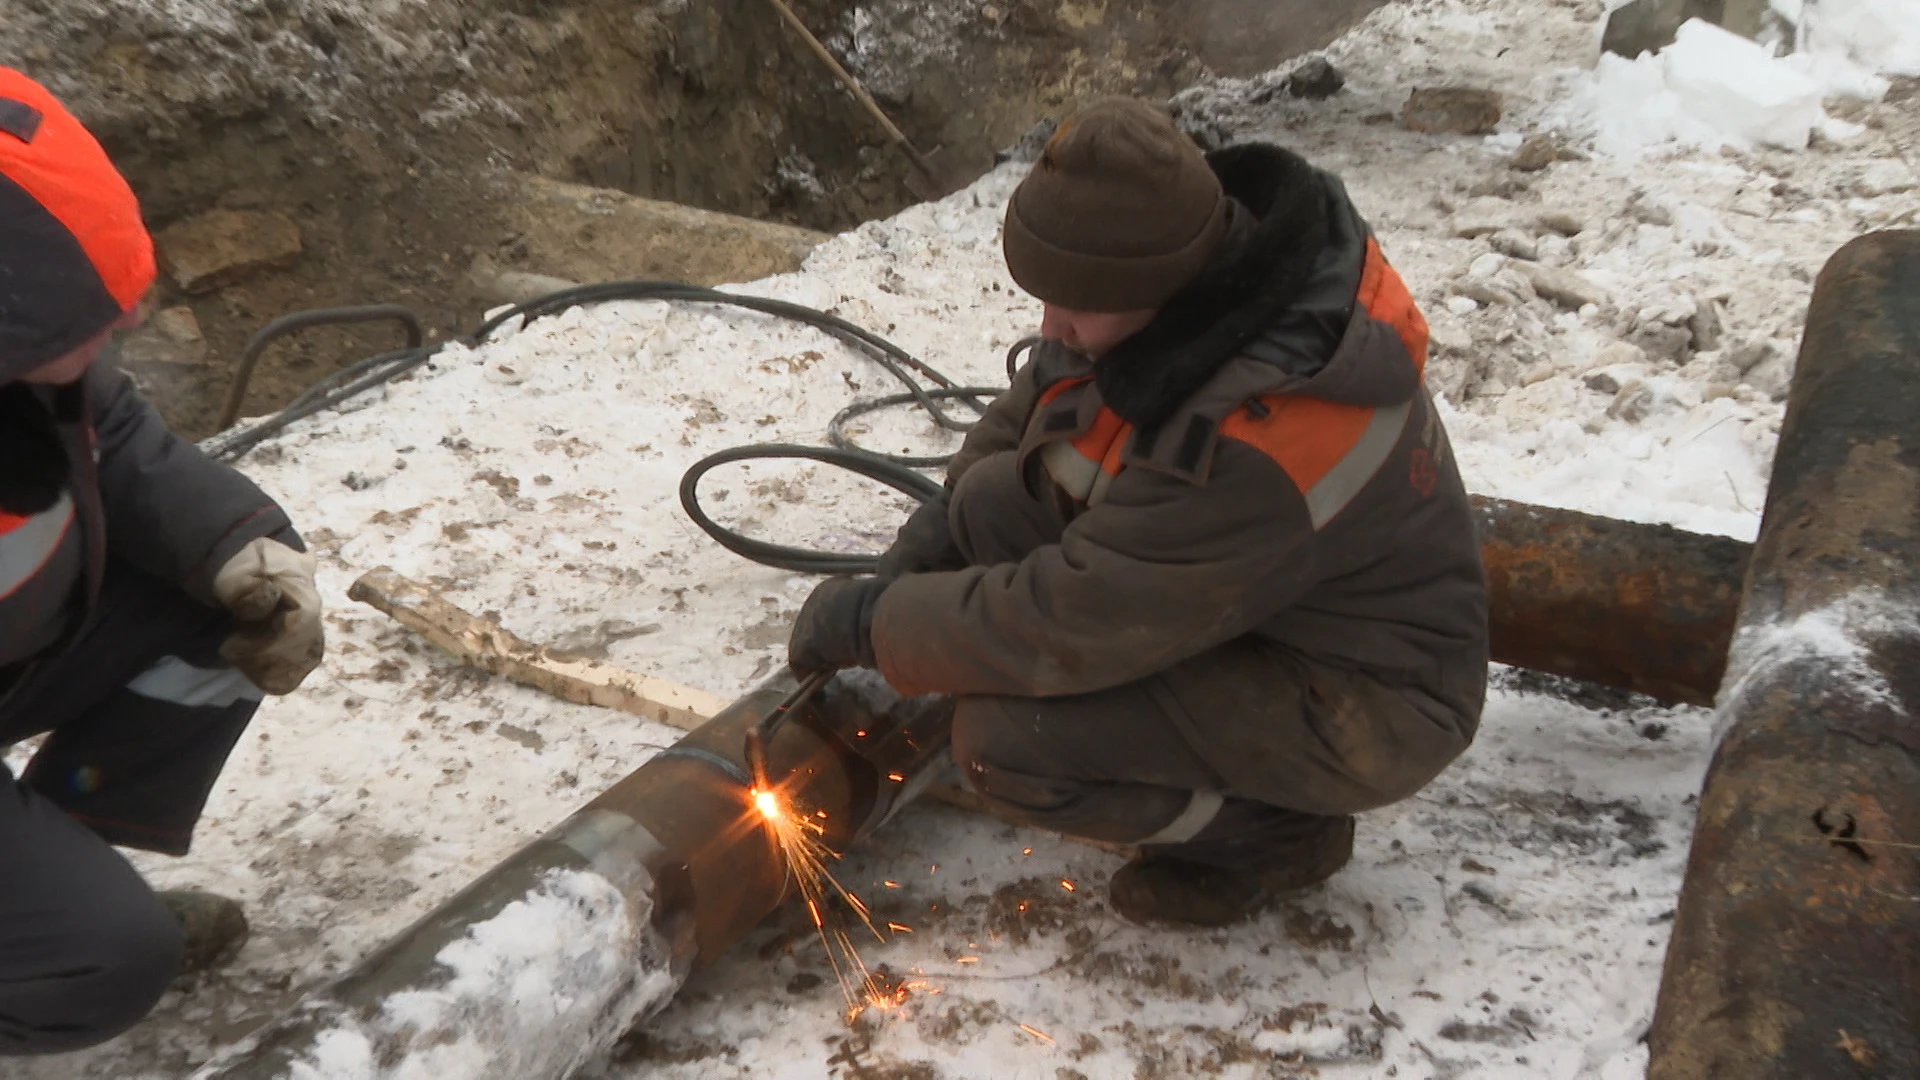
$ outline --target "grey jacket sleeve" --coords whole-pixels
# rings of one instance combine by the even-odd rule
[[[1207,484],[1197,485],[1143,468],[1128,469],[1115,480],[1105,501],[1074,519],[1059,544],[1041,547],[1017,563],[906,577],[887,588],[875,610],[873,638],[880,671],[903,694],[938,692],[1042,697],[1092,692],[1146,677],[1253,629],[1298,599],[1315,583],[1314,534],[1304,499],[1280,468],[1251,448],[1224,442]]]
[[[258,537],[269,536],[300,549],[301,543],[284,511],[254,484],[229,466],[211,460],[191,444],[173,434],[124,374],[104,358],[89,370],[87,381],[97,439],[99,485],[106,519],[108,555],[174,584],[212,607],[211,579],[239,549]]]
[[[967,435],[960,450],[951,461],[943,495],[920,506],[899,531],[893,544],[880,558],[876,575],[890,579],[912,574],[958,569],[966,563],[954,540],[949,522],[951,492],[961,476],[976,462],[990,454],[1017,449],[1038,396],[1030,364],[1018,371],[1010,388],[995,399]]]
[[[973,464],[991,454],[1016,448],[1020,445],[1028,423],[1039,397],[1039,390],[1034,383],[1034,365],[1030,362],[1017,372],[1009,388],[991,403],[986,412],[969,432],[960,449],[949,464],[947,485],[950,490]]]

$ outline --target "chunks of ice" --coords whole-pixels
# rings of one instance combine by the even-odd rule
[[[1805,149],[1812,131],[1826,123],[1821,85],[1762,46],[1697,18],[1682,25],[1671,47],[1630,61],[1610,54],[1601,55],[1587,104],[1598,150],[1623,157],[1668,141],[1710,146],[1764,144],[1789,149]]]
[[[1812,130],[1824,120],[1821,87],[1756,43],[1696,18],[1681,26],[1674,44],[1660,53],[1667,86],[1678,96],[1686,112],[1735,139],[1790,149],[1805,149]]]

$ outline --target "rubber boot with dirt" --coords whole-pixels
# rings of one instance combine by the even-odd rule
[[[185,946],[180,975],[196,974],[222,966],[231,961],[249,938],[250,928],[240,903],[230,898],[208,892],[184,891],[160,891],[158,898],[182,928]]]
[[[1354,818],[1347,816],[1331,819],[1329,827],[1271,852],[1273,861],[1259,869],[1230,869],[1197,863],[1171,854],[1143,853],[1117,870],[1109,885],[1109,899],[1115,912],[1135,923],[1168,923],[1208,927],[1228,926],[1248,918],[1284,896],[1302,891],[1328,879],[1351,859],[1354,837]]]

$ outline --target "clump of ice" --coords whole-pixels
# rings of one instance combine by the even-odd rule
[[[604,1051],[616,1037],[669,1001],[679,982],[666,964],[667,950],[643,929],[646,913],[635,914],[618,888],[598,873],[558,870],[545,877],[537,888],[442,949],[435,959],[449,974],[444,984],[396,993],[372,1022],[341,1016],[315,1038],[309,1055],[291,1065],[286,1080],[446,1080],[453,1077],[512,1077],[516,1080],[561,1080]],[[308,1014],[346,1012],[324,998],[310,1006]],[[199,1075],[219,1076],[220,1062]]]
[[[1920,77],[1920,3],[1904,0],[1773,0],[1772,9],[1798,30],[1798,53],[1844,59],[1869,74]]]
[[[1762,145],[1804,150],[1813,131],[1827,126],[1822,84],[1762,46],[1697,18],[1682,25],[1671,47],[1630,60],[1605,53],[1577,106],[1594,132],[1596,149],[1617,156],[1630,156],[1656,145],[1675,143],[1701,146]]]
[[[1809,660],[1824,661],[1831,684],[1867,701],[1887,701],[1893,691],[1870,661],[1871,646],[1878,639],[1894,635],[1920,635],[1920,620],[1913,605],[1877,592],[1856,592],[1828,605],[1787,620],[1742,628],[1732,641],[1715,724],[1715,744],[1725,737],[1742,702],[1754,691],[1766,687],[1768,674],[1786,664]]]

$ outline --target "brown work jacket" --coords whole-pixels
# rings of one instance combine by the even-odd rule
[[[1223,643],[1251,634],[1321,663],[1360,670],[1399,688],[1436,721],[1471,734],[1483,704],[1488,656],[1486,585],[1467,496],[1423,378],[1428,332],[1415,303],[1337,181],[1284,150],[1255,144],[1209,156],[1236,204],[1236,224],[1218,264],[1143,331],[1095,363],[1052,342],[1038,348],[966,441],[949,470],[954,482],[988,454],[1017,454],[1009,490],[954,485],[955,513],[992,513],[995,499],[1055,498],[1070,516],[1063,535],[1017,562],[906,576],[889,586],[877,604],[872,633],[879,669],[902,692],[1043,696],[1086,693],[1142,679]]]

